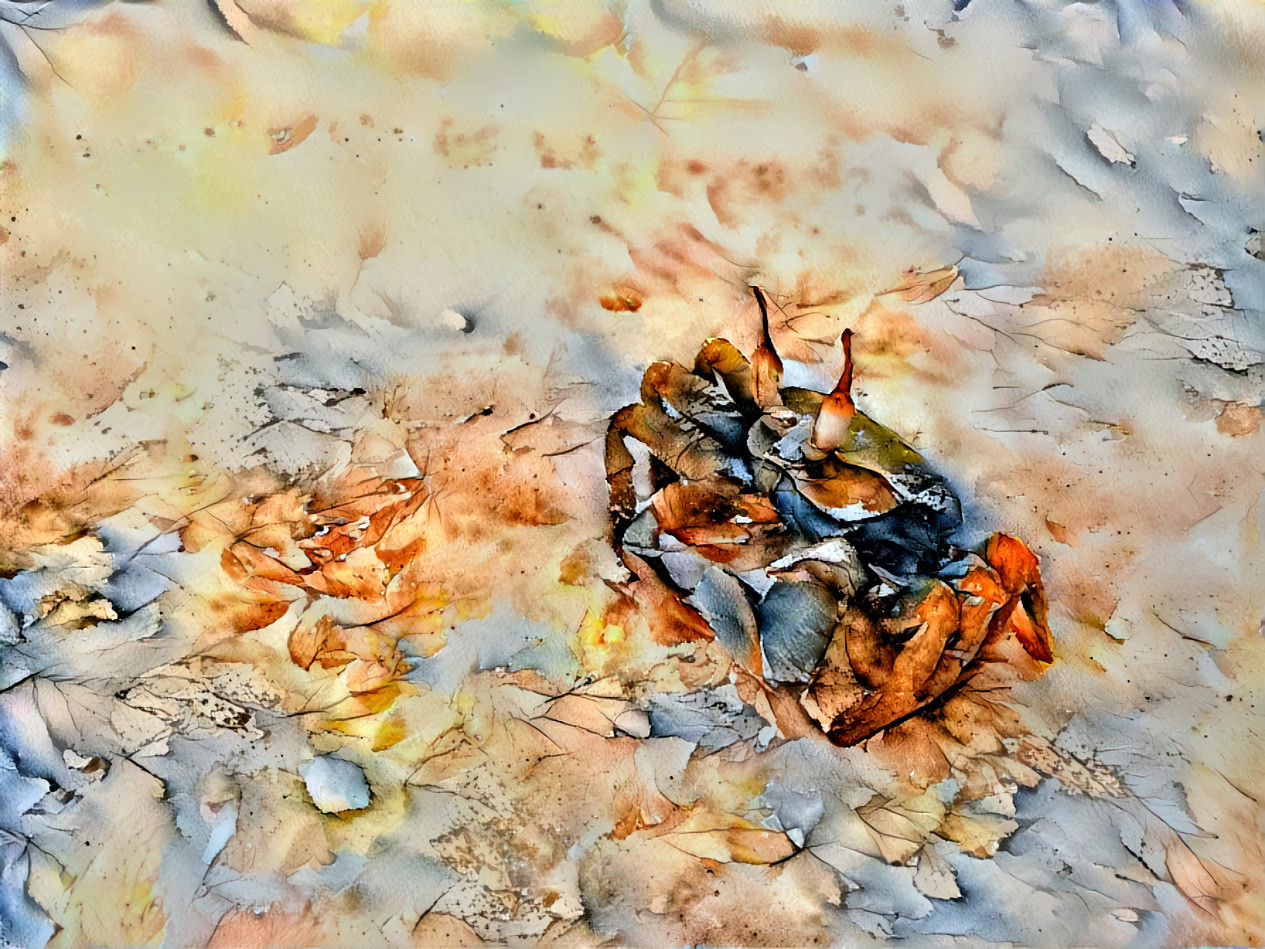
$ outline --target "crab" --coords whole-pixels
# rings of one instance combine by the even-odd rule
[[[771,340],[765,294],[752,286],[761,317],[760,341],[749,359],[726,339],[707,339],[692,366],[656,361],[645,370],[639,400],[613,415],[604,445],[613,543],[630,576],[625,588],[645,614],[658,641],[668,644],[715,639],[784,716],[792,706],[837,745],[854,745],[934,707],[992,662],[1019,662],[1038,675],[1055,657],[1038,559],[1019,538],[998,532],[973,551],[952,541],[962,525],[961,505],[948,484],[913,446],[857,408],[853,396],[852,331],[840,334],[843,367],[831,393],[782,385],[783,364]]]

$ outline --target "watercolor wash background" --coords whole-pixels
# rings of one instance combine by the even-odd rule
[[[856,944],[868,940],[1114,946],[1261,941],[1262,646],[1262,320],[1265,8],[1256,3],[1098,2],[710,3],[278,0],[47,5],[22,29],[33,5],[5,0],[5,20],[0,635],[0,937],[12,945],[323,945],[525,943]],[[917,445],[958,486],[975,541],[998,529],[1019,533],[1041,554],[1059,657],[1043,678],[1013,684],[956,744],[926,732],[841,751],[814,737],[784,742],[731,689],[723,652],[656,647],[636,621],[613,622],[600,432],[652,359],[689,360],[707,335],[754,346],[753,281],[785,306],[772,331],[797,383],[832,384],[840,329],[855,329],[860,405]],[[319,590],[261,576],[260,563],[306,563],[291,534],[314,491],[369,516],[394,503],[386,561],[362,549],[324,571]],[[905,271],[959,264],[961,280],[926,304],[882,295]],[[635,312],[604,309],[605,294],[639,297]]]

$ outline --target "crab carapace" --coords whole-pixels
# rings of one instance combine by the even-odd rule
[[[1038,672],[1055,657],[1036,556],[1016,537],[995,533],[979,550],[965,550],[951,541],[962,525],[961,503],[920,452],[856,407],[852,393],[852,332],[841,334],[843,362],[838,384],[828,393],[782,385],[783,364],[772,341],[765,293],[751,287],[761,315],[759,341],[750,360],[726,339],[707,339],[692,367],[656,361],[644,373],[639,401],[614,413],[608,429],[605,454],[614,546],[635,579],[627,586],[662,643],[714,637],[730,652],[739,667],[773,697],[793,700],[832,741],[848,746],[921,712],[969,680],[984,662],[1019,657],[1004,644],[1015,642]]]

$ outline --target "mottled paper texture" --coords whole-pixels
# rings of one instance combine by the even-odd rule
[[[13,946],[858,946],[1169,946],[1262,944],[1265,434],[1265,7],[1253,0],[792,0],[771,4],[686,0],[0,0],[0,943]]]

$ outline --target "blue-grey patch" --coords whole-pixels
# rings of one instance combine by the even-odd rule
[[[784,477],[777,485],[772,494],[771,499],[779,512],[797,533],[808,539],[810,543],[816,543],[831,537],[840,536],[843,532],[842,526],[838,521],[824,513],[800,494],[789,477]]]
[[[24,839],[0,829],[0,945],[28,947],[32,949],[46,945],[54,931],[53,925],[42,910],[26,892],[26,882],[29,872],[29,858]],[[0,796],[4,796],[3,777],[0,777]]]
[[[660,693],[651,697],[648,710],[652,737],[678,737],[697,744],[710,753],[738,742],[752,740],[768,724],[753,708],[742,701],[731,684],[714,689],[690,693]]]
[[[17,617],[6,607],[0,604],[0,646],[8,646],[20,642],[21,636],[19,623]]]
[[[758,640],[756,617],[744,585],[734,576],[717,567],[710,567],[704,572],[692,598],[699,607],[722,645],[741,661],[754,653]]]
[[[446,646],[433,656],[418,660],[407,678],[450,694],[457,691],[469,673],[505,666],[514,670],[534,669],[552,681],[561,681],[578,676],[578,665],[565,640],[547,625],[517,616],[508,604],[498,604],[490,616],[462,623],[448,633]]]
[[[323,812],[334,813],[350,810],[358,810],[368,806],[371,798],[369,786],[362,769],[353,762],[332,756],[322,756],[314,759],[305,769],[304,778],[307,790],[317,808]]]
[[[164,576],[137,562],[132,562],[127,568],[112,574],[101,592],[121,614],[133,612],[150,603],[163,594],[171,585],[170,581]]]
[[[738,412],[716,411],[704,411],[692,414],[690,418],[711,434],[730,452],[741,451],[746,435],[746,424]]]
[[[838,604],[834,596],[819,583],[777,581],[768,591],[758,606],[760,637],[766,678],[779,682],[806,682],[824,654],[837,621]]]

